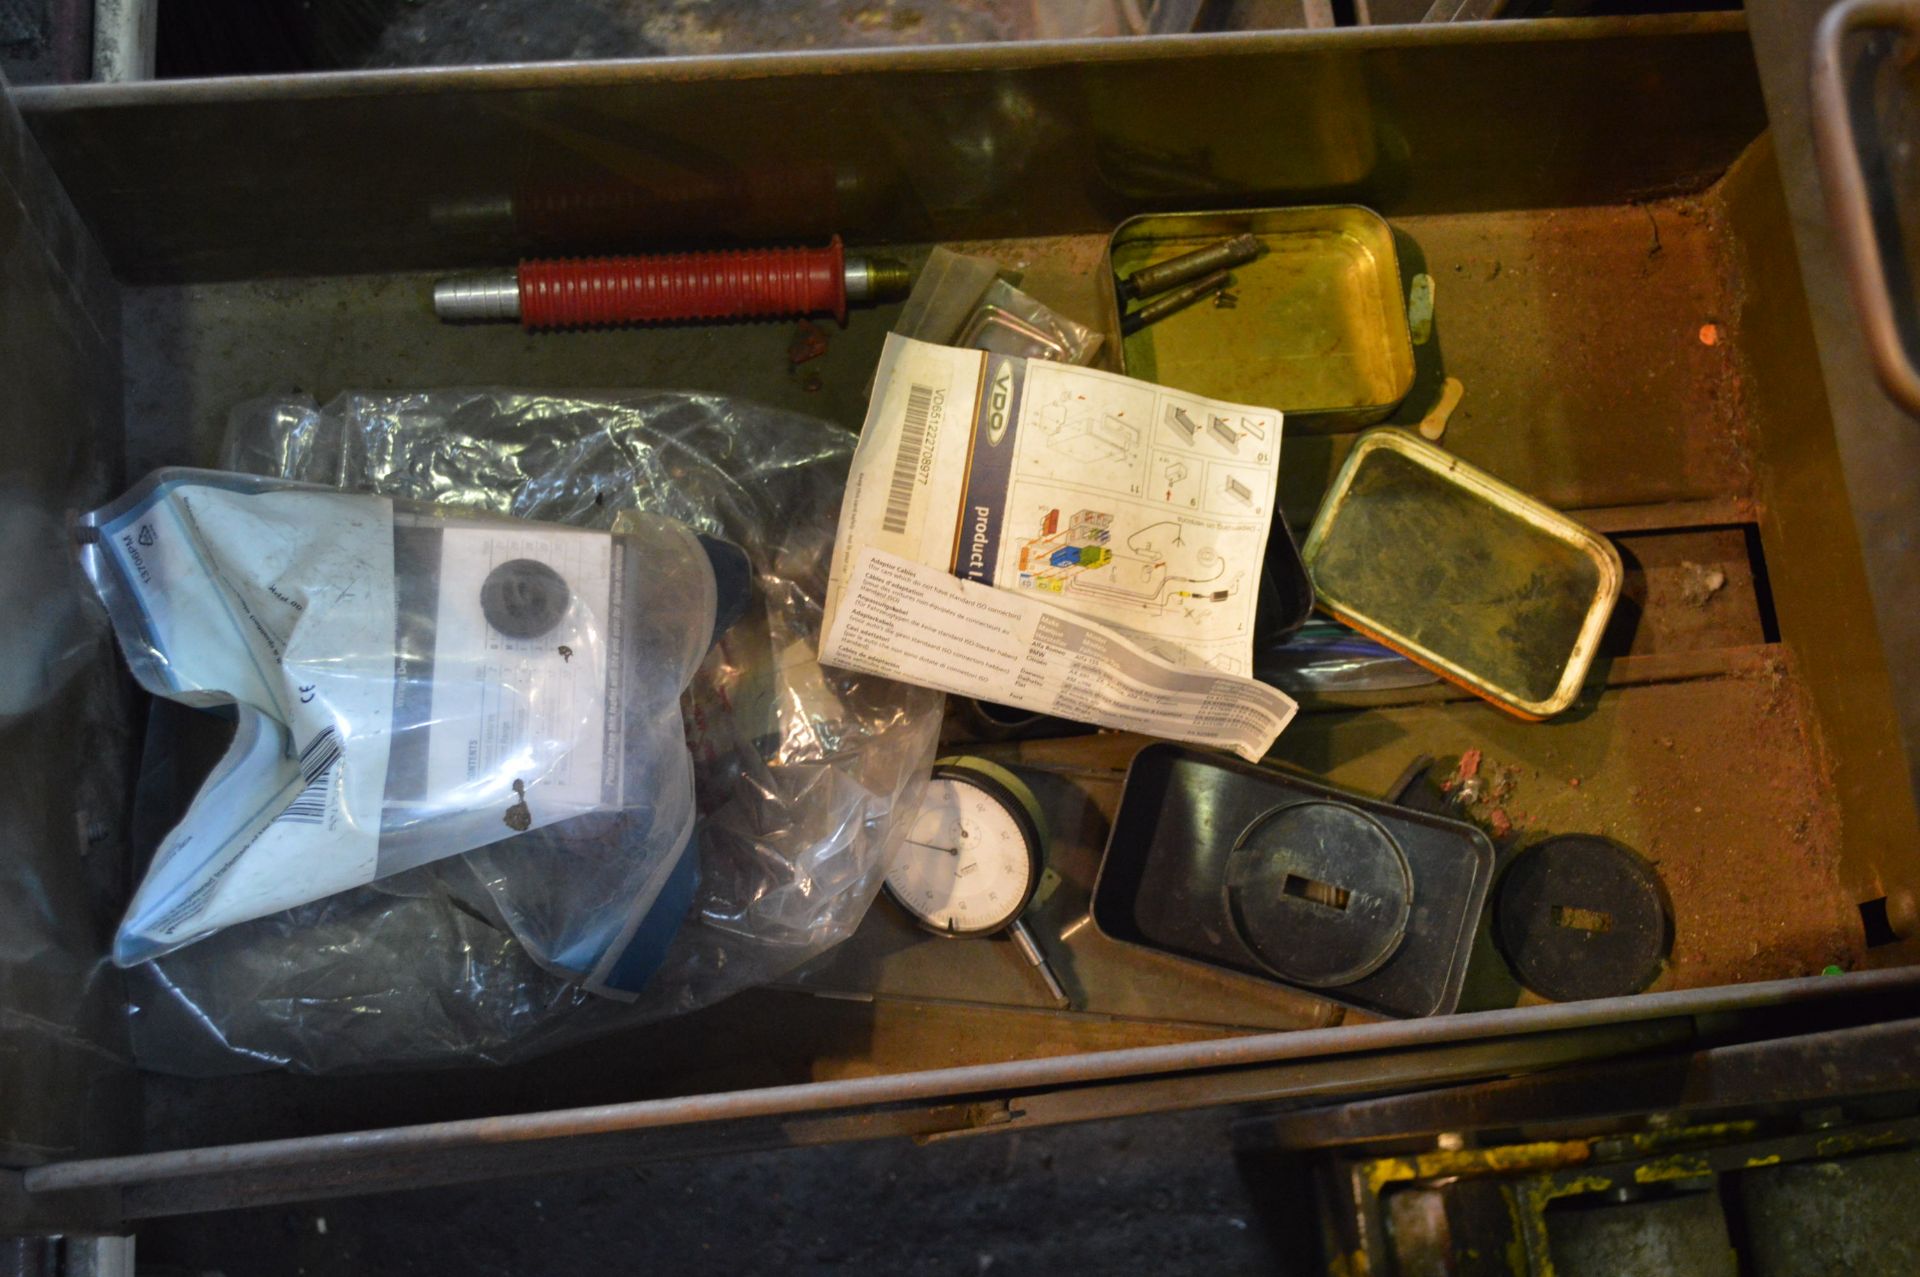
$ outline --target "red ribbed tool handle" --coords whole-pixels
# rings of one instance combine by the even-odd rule
[[[831,313],[842,326],[847,322],[843,242],[836,235],[827,247],[742,250],[600,258],[522,261],[518,273],[521,323],[527,329],[603,326],[637,322],[797,316]]]

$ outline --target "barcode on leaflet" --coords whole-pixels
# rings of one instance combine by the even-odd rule
[[[932,387],[915,384],[910,389],[904,416],[904,425],[898,448],[883,521],[883,529],[890,534],[904,535],[929,421],[933,395]]]
[[[337,728],[328,727],[315,736],[303,750],[299,761],[304,788],[277,819],[296,823],[319,824],[324,822],[327,810],[331,771],[341,757],[342,750]]]

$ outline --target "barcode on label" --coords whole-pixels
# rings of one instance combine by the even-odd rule
[[[911,386],[904,415],[904,421],[882,524],[884,531],[897,535],[905,535],[919,465],[928,427],[933,395],[932,387],[916,384]]]
[[[277,819],[295,823],[320,824],[324,822],[327,810],[331,771],[341,757],[342,749],[337,728],[328,727],[315,736],[303,750],[299,761],[304,788]]]

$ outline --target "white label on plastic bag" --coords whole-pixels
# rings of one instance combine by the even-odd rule
[[[974,584],[884,551],[868,548],[860,553],[840,598],[841,606],[823,640],[821,662],[1074,720],[1232,750],[1251,761],[1259,761],[1297,709],[1283,693],[1254,681],[1177,667],[1152,655],[1121,636],[1021,594]]]
[[[122,925],[122,958],[364,883],[375,875],[393,690],[394,597],[391,505],[384,500],[308,491],[235,491],[214,485],[177,483],[159,487],[150,499],[101,527],[100,547],[118,560],[175,690],[191,703],[239,702],[241,729],[234,748],[159,849]]]
[[[606,775],[605,760],[620,757],[619,743],[605,740],[610,723],[616,731],[622,716],[607,711],[621,690],[608,682],[608,652],[619,647],[619,636],[606,630],[618,624],[621,611],[604,596],[612,571],[613,539],[602,533],[526,525],[495,528],[451,528],[442,533],[432,731],[426,767],[426,790],[441,802],[487,777],[504,775],[544,759],[538,784],[527,792],[529,828],[620,802],[618,769]],[[529,639],[511,639],[486,622],[480,600],[485,579],[499,565],[520,559],[537,561],[556,571],[573,589],[569,618],[551,634]],[[599,636],[600,641],[567,643],[562,640],[582,632]]]
[[[291,489],[210,475],[164,479],[100,525],[93,552],[114,560],[109,605],[138,616],[116,618],[154,689],[193,704],[237,704],[236,739],[179,824],[165,837],[116,937],[116,961],[140,962],[219,928],[337,893],[409,867],[621,802],[623,742],[617,655],[622,642],[619,551],[606,533],[532,525],[396,517],[387,498]],[[486,620],[482,593],[496,566],[531,559],[565,582],[564,607],[544,634],[515,639]]]

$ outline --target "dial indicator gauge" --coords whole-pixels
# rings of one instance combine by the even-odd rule
[[[885,879],[887,892],[923,926],[949,936],[983,935],[1008,928],[1023,912],[1038,883],[1043,852],[1037,824],[1018,795],[978,764],[936,766],[916,818]]]

